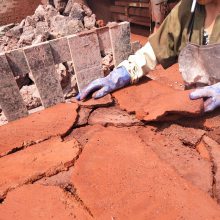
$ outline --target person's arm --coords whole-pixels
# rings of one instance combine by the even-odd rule
[[[120,65],[119,63],[119,67],[121,66],[125,67],[128,73],[130,74],[131,78],[131,82],[132,84],[137,82],[142,76],[147,74],[150,71],[154,70],[157,64],[158,64],[155,54],[151,45],[148,41],[145,46],[140,49],[133,55],[129,56],[128,60],[123,61]]]
[[[90,93],[97,92],[93,97],[95,98],[99,98],[109,93],[133,83],[135,83],[144,75],[155,68],[158,62],[166,68],[170,66],[176,62],[180,45],[182,34],[182,23],[184,23],[184,19],[181,19],[184,17],[188,19],[188,16],[185,16],[185,11],[189,9],[190,13],[190,5],[191,0],[182,0],[183,4],[180,3],[175,7],[164,21],[158,31],[149,38],[149,42],[142,48],[133,55],[129,56],[128,60],[123,61],[120,65],[113,70],[108,76],[93,81],[80,92],[76,98],[79,100],[85,99]],[[188,5],[188,7],[184,6]]]
[[[128,60],[124,61],[107,76],[93,81],[78,94],[76,98],[78,100],[83,100],[91,93],[97,91],[93,96],[94,99],[100,98],[110,93],[127,85],[135,83],[145,74],[156,67],[157,63],[156,57],[152,48],[149,42],[139,50],[133,55],[129,56]]]

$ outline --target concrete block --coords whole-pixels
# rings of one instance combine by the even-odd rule
[[[95,31],[89,31],[81,34],[72,36],[68,38],[71,54],[77,81],[79,91],[83,89],[89,83],[95,79],[105,76],[102,70],[101,57],[99,44],[98,37]]]
[[[51,48],[51,49],[55,64],[63,63],[64,62],[71,61],[71,56],[69,47],[68,42],[66,37],[62,38],[61,38],[49,41]]]
[[[54,62],[53,57],[50,46],[51,45],[47,42],[35,46],[31,46],[24,49],[25,54],[31,70],[34,80],[39,92],[43,106],[46,108],[54,105],[58,103],[64,102],[64,98],[61,86],[59,81],[57,75]]]
[[[113,54],[114,62],[115,66],[116,66],[122,62],[124,60],[128,58],[132,51],[131,49],[130,36],[130,26],[129,22],[122,22],[122,23],[115,25],[115,24],[111,26],[111,25],[109,26],[110,36]]]
[[[5,55],[1,53],[0,58],[0,104],[3,111],[8,121],[12,121],[28,115],[28,112],[23,100],[20,94],[19,89],[16,83],[15,79],[8,63]]]
[[[99,43],[101,53],[106,54],[112,51],[111,44],[109,29],[109,27],[102,27],[104,28],[100,28],[96,30],[97,32]]]
[[[18,50],[13,50],[6,53],[6,57],[8,61],[8,63],[15,77],[17,76],[21,76],[25,75],[30,72],[27,61],[26,60],[24,53],[22,49],[16,49]]]

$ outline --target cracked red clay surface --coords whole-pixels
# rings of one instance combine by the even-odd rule
[[[113,94],[113,100],[110,95],[101,100],[89,100],[85,102],[77,102],[61,104],[0,127],[0,220],[9,220],[16,219],[21,220],[32,219],[61,220],[77,219],[81,220],[92,219],[108,220],[129,219],[133,220],[156,219],[160,220],[185,219],[220,219],[220,163],[219,129],[220,125],[220,110],[200,116],[202,101],[189,101],[187,92],[183,91],[176,65],[167,70],[158,69],[159,77],[151,76],[155,81],[143,81],[138,84],[119,91]],[[181,118],[167,117],[167,98],[173,93],[169,108],[178,115],[182,112]],[[147,123],[136,118],[134,112],[141,112],[144,119],[151,117]],[[151,116],[160,115],[170,120],[168,122],[158,121],[158,117]],[[194,116],[193,118],[186,117],[185,112]]]

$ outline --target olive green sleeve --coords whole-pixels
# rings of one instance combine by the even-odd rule
[[[187,40],[187,30],[186,30],[190,20],[190,14],[191,16],[190,10],[192,1],[190,0],[182,0],[181,2],[177,4],[164,21],[156,33],[150,36],[149,41],[153,49],[157,59],[158,63],[159,63],[165,68],[167,68],[177,62],[177,59],[181,48],[186,44]]]

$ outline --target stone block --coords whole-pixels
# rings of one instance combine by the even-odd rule
[[[68,38],[71,54],[77,81],[79,91],[80,91],[87,85],[92,81],[96,79],[104,76],[104,74],[102,70],[100,49],[97,35],[95,31],[89,31],[81,34],[72,36]]]
[[[19,76],[23,76],[30,72],[27,61],[25,57],[24,53],[22,49],[17,49],[19,50],[13,50],[6,53],[6,57],[8,61],[8,63],[15,77]]]
[[[15,79],[8,63],[5,55],[1,53],[0,58],[0,104],[3,111],[8,121],[12,121],[17,119],[28,115],[28,112],[23,100],[21,96]]]
[[[110,36],[109,27],[102,27],[104,28],[99,28],[96,30],[97,32],[99,43],[101,53],[106,54],[112,51],[111,44]]]
[[[130,26],[129,22],[122,22],[121,24],[109,26],[110,36],[113,54],[114,62],[115,66],[119,65],[122,61],[128,58],[128,57],[132,52],[130,40]]]
[[[50,46],[48,42],[44,43],[43,43],[36,46],[31,46],[24,49],[25,54],[27,58],[34,80],[39,92],[43,106],[46,108],[54,105],[61,102],[64,102],[64,98],[62,90],[56,71],[54,62],[53,57]]]
[[[66,37],[62,38],[61,38],[49,41],[51,49],[55,64],[63,63],[64,62],[71,61],[71,56],[69,47],[68,42]]]

